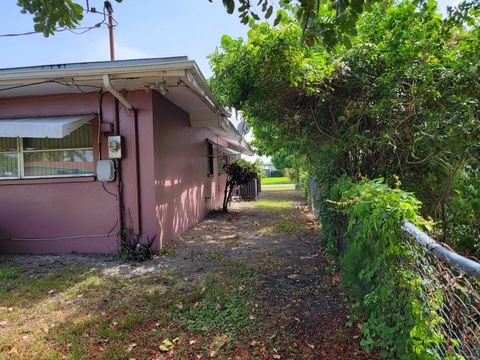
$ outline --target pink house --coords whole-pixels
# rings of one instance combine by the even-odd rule
[[[223,164],[244,153],[251,153],[251,148],[227,118],[229,113],[217,103],[196,64],[185,57],[53,65],[6,69],[0,71],[0,253],[118,252],[122,230],[130,236],[141,234],[143,241],[156,235],[155,249],[161,248],[199,220],[210,210],[221,205],[224,186]]]

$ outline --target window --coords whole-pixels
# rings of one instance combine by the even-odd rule
[[[207,142],[207,152],[208,170],[208,175],[213,175],[214,173],[214,161],[213,144]]]
[[[94,174],[94,158],[92,142],[92,131],[91,124],[87,124],[82,126],[65,137],[61,139],[43,138],[12,138],[0,137],[0,179],[55,177],[78,176],[90,176]]]

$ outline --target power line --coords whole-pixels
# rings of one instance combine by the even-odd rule
[[[83,34],[94,29],[100,28],[105,24],[101,23],[99,23],[92,26],[84,27],[78,27],[73,29],[67,28],[69,27],[59,28],[55,29],[55,32],[63,32],[68,31],[74,34],[79,35]],[[20,33],[0,34],[0,37],[14,37],[31,35],[40,34],[44,32],[38,31],[31,31],[29,32]],[[79,32],[75,31],[77,30],[81,30]]]
[[[107,14],[103,11],[104,12],[96,11],[88,11],[91,13],[103,15],[102,21],[96,24],[91,26],[71,28],[67,27],[56,28],[54,32],[63,32],[68,31],[76,35],[81,35],[94,29],[100,28],[106,24],[106,18]],[[31,32],[16,33],[0,34],[0,38],[3,37],[15,37],[32,35],[44,33],[41,31],[29,31]],[[115,23],[114,27],[118,25],[118,22],[113,18],[112,18]]]

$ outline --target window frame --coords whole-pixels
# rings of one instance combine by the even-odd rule
[[[69,151],[88,150],[92,151],[93,159],[93,164],[96,164],[95,149],[93,137],[94,123],[88,123],[82,126],[84,126],[88,124],[92,125],[91,133],[91,137],[92,143],[91,147],[71,148],[46,149],[34,150],[24,150],[23,143],[24,137],[16,137],[16,146],[17,150],[16,152],[10,151],[1,151],[0,149],[0,154],[17,154],[17,170],[18,176],[14,177],[8,177],[0,176],[0,181],[17,180],[49,179],[56,178],[71,178],[90,177],[95,176],[95,170],[93,169],[91,173],[85,174],[45,175],[29,176],[25,176],[24,159],[24,153],[33,153],[56,152]]]
[[[212,177],[210,176],[214,176],[215,172],[215,161],[214,146],[211,142],[207,141],[207,176]]]
[[[6,151],[0,150],[0,154],[16,154],[17,156],[17,172],[18,176],[14,177],[6,177],[0,176],[0,181],[3,180],[12,180],[21,179],[20,159],[20,151],[18,138],[19,137],[15,138],[16,144],[16,151]]]

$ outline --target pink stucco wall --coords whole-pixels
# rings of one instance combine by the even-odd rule
[[[214,168],[216,173],[212,176],[207,176],[207,138],[216,142],[222,142],[213,132],[205,128],[190,127],[189,115],[154,91],[152,100],[153,100],[155,171],[155,213],[159,246],[161,247],[172,240],[203,217],[209,209],[218,207],[222,200],[225,178],[217,173],[216,162]]]
[[[106,252],[117,252],[119,246],[118,235],[119,228],[118,215],[117,188],[115,183],[106,183],[104,188],[93,176],[88,178],[42,179],[0,181],[0,253]],[[0,118],[54,116],[93,113],[99,113],[99,94],[62,95],[8,99],[0,99]],[[151,164],[153,157],[153,149],[151,96],[143,91],[127,93],[128,100],[138,109],[139,157],[145,160],[140,164],[140,186],[144,188],[151,186],[153,171]],[[136,203],[134,193],[135,179],[133,170],[135,163],[133,155],[133,117],[124,109],[120,109],[120,130],[125,139],[125,157],[122,162],[125,222],[126,227],[136,228],[135,219]],[[154,201],[146,192],[141,195],[142,226],[145,232],[155,232],[154,212]],[[105,93],[102,104],[103,114],[102,123],[113,123],[114,119],[113,97]],[[103,159],[107,156],[106,137],[102,134],[100,138]],[[96,158],[98,158],[98,147],[95,143]]]
[[[221,205],[225,178],[218,175],[215,163],[215,175],[207,177],[207,138],[221,144],[221,139],[207,128],[190,128],[189,115],[156,92],[148,93],[142,90],[129,92],[124,94],[137,111],[138,145],[138,184],[141,192],[138,201],[136,196],[134,115],[121,106],[119,111],[120,133],[124,138],[124,157],[121,161],[123,198],[124,228],[129,228],[131,237],[140,230],[143,238],[156,236],[155,248],[160,248],[172,240],[204,216],[208,210]],[[117,186],[115,182],[102,184],[93,177],[79,178],[12,180],[0,180],[0,253],[16,253],[117,252],[119,248],[119,204],[117,200]],[[86,94],[0,99],[0,118],[11,118],[73,115],[99,112],[99,94]],[[114,98],[109,94],[103,94],[101,123],[114,123]],[[108,154],[106,135],[100,134],[101,157],[106,160]],[[94,135],[95,158],[99,159],[98,143]],[[94,122],[93,133],[97,135],[98,117]],[[140,224],[135,221],[140,210]]]

